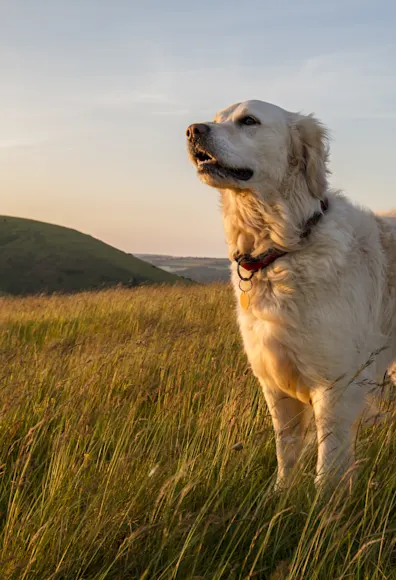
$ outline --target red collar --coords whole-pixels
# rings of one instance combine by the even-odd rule
[[[250,280],[257,271],[264,269],[279,258],[287,254],[287,252],[272,248],[253,259],[250,254],[245,254],[237,257],[236,261],[238,265],[237,269],[240,280]],[[329,206],[327,197],[324,201],[321,201],[321,212],[316,212],[308,219],[300,236],[302,239],[310,235],[313,226],[314,226],[318,223]],[[249,277],[243,277],[240,272],[240,266],[251,273]]]

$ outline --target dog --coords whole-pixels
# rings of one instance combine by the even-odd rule
[[[218,113],[213,122],[195,123],[187,128],[187,150],[201,181],[220,191],[223,221],[231,262],[231,277],[237,300],[237,315],[244,346],[252,370],[262,387],[274,426],[278,467],[276,485],[281,488],[287,483],[306,445],[308,425],[314,421],[318,450],[315,483],[321,489],[324,484],[336,485],[341,481],[351,481],[355,466],[354,448],[357,430],[362,417],[380,391],[384,374],[396,358],[396,228],[394,216],[381,216],[352,204],[341,192],[331,189],[328,183],[329,140],[327,130],[315,116],[290,112],[270,103],[253,100],[233,105]]]

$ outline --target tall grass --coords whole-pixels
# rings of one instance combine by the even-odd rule
[[[217,285],[201,287],[144,288],[58,297],[0,299],[0,520],[0,578],[5,579],[102,579],[141,578],[148,579],[197,578],[322,579],[348,578],[370,579],[396,578],[396,448],[395,421],[362,433],[357,444],[361,476],[349,499],[336,493],[326,503],[317,499],[313,485],[313,457],[296,475],[294,484],[286,492],[275,494],[272,485],[276,464],[273,434],[264,399],[248,367],[235,322],[233,295],[227,286]]]

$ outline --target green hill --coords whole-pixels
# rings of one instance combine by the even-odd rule
[[[26,294],[60,292],[72,292],[124,284],[130,286],[146,283],[174,283],[183,279],[179,276],[165,271],[131,255],[117,249],[99,240],[72,229],[27,219],[0,216],[0,294]]]

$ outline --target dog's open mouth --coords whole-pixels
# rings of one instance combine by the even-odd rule
[[[200,165],[204,163],[211,162],[215,162],[215,158],[211,156],[207,153],[203,151],[199,150],[198,149],[195,153],[195,159],[197,160],[197,164]]]
[[[197,166],[200,173],[215,173],[222,177],[232,177],[235,179],[245,181],[249,180],[253,175],[253,171],[248,168],[236,168],[225,166],[219,163],[216,158],[203,149],[195,149],[192,153]]]

